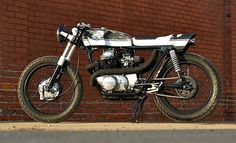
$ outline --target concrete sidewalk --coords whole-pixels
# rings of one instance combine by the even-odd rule
[[[33,130],[48,131],[131,131],[152,130],[235,130],[236,132],[236,123],[81,123],[73,122],[51,123],[29,122],[0,122],[0,131],[29,131]]]
[[[213,143],[236,143],[236,124],[232,123],[191,123],[193,124],[185,123],[118,123],[86,123],[66,122],[53,124],[49,124],[34,122],[0,122],[0,143],[13,143],[17,142],[21,143],[59,143],[63,142],[72,143],[88,143],[86,142],[93,143],[144,143],[142,142],[151,143]]]

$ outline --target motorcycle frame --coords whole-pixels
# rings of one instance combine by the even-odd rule
[[[141,96],[142,96],[146,93],[145,84],[149,82],[150,80],[154,75],[154,73],[157,69],[159,67],[156,77],[158,77],[158,75],[162,70],[164,63],[165,63],[171,59],[170,56],[170,51],[173,50],[179,55],[184,54],[187,49],[188,49],[190,45],[188,45],[183,49],[177,49],[172,45],[163,45],[161,46],[157,46],[139,47],[135,46],[129,47],[120,47],[123,48],[129,48],[135,50],[158,50],[161,56],[160,58],[158,57],[157,61],[150,71],[146,79],[141,87],[141,89],[139,92],[121,93],[112,93],[108,95],[97,88],[98,90],[105,99],[114,99],[125,100],[136,99]],[[66,46],[64,51],[58,61],[57,66],[51,78],[50,79],[49,84],[47,88],[49,91],[52,86],[53,86],[54,82],[60,78],[63,71],[62,69],[68,64],[64,64],[66,63],[70,63],[71,58],[76,48],[79,50],[78,48],[85,49],[85,52],[87,57],[90,64],[93,63],[93,57],[92,57],[94,49],[91,47],[83,46],[81,39],[83,38],[81,38],[83,34],[86,29],[82,29],[81,32],[75,32],[71,35],[66,33],[68,35],[65,35],[69,41]],[[183,77],[181,72],[178,73],[178,78],[182,79]]]
[[[157,80],[158,80],[159,73],[162,71],[164,64],[170,60],[171,60],[170,56],[169,51],[174,50],[180,55],[184,54],[188,47],[183,48],[185,49],[180,50],[174,49],[176,48],[172,45],[163,45],[165,46],[157,47],[151,46],[147,48],[148,47],[133,47],[130,49],[137,50],[158,50],[160,54],[160,56],[157,60],[149,71],[145,72],[145,73],[149,72],[149,73],[141,88],[139,92],[131,92],[125,93],[127,92],[121,93],[106,93],[102,91],[101,91],[99,87],[97,87],[98,91],[100,92],[104,99],[113,100],[135,100],[139,97],[144,95],[146,92],[147,91],[146,88],[145,84],[146,84],[150,81],[153,76],[156,76]],[[84,47],[83,45],[83,49],[84,48],[88,59],[90,64],[94,63],[93,59],[92,54],[93,56],[93,51],[94,51],[92,47]],[[184,78],[181,72],[176,74],[179,75],[180,75],[176,80]],[[156,70],[158,74],[156,75],[154,75],[155,73]],[[169,80],[167,79],[162,79],[165,80]],[[157,55],[155,56],[158,56],[158,52]],[[158,68],[159,66],[159,70]]]

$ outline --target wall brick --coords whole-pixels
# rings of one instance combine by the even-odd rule
[[[27,64],[34,59],[41,56],[50,55],[60,56],[65,46],[56,42],[56,29],[60,24],[65,24],[70,28],[78,22],[83,21],[89,23],[94,27],[106,27],[117,30],[126,32],[133,36],[146,36],[167,35],[173,33],[184,33],[197,32],[197,46],[189,49],[189,52],[194,52],[203,55],[213,62],[219,71],[221,75],[223,87],[223,92],[221,100],[215,111],[207,117],[204,121],[236,121],[236,102],[235,98],[236,92],[236,49],[234,48],[236,41],[236,8],[234,7],[236,0],[206,0],[198,1],[176,0],[160,0],[156,1],[150,0],[133,0],[129,1],[111,0],[90,0],[82,1],[72,0],[68,1],[64,0],[59,1],[45,0],[1,0],[0,3],[0,97],[0,120],[31,120],[21,109],[17,100],[16,87],[20,73]],[[93,87],[88,86],[89,75],[84,68],[88,62],[82,50],[80,53],[80,72],[83,78],[84,84],[84,97],[81,105],[78,110],[69,120],[78,121],[127,121],[131,116],[134,105],[133,101],[127,102],[119,101],[117,102],[105,101]],[[150,98],[145,104],[141,119],[146,122],[170,122],[155,106],[154,102]],[[148,56],[146,52],[142,55]]]

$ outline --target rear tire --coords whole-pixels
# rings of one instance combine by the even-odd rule
[[[172,103],[168,102],[169,99],[165,97],[156,96],[155,94],[154,99],[154,100],[157,106],[163,114],[164,114],[169,118],[176,121],[181,122],[188,122],[197,121],[203,118],[213,111],[219,100],[221,95],[221,83],[219,75],[217,71],[213,65],[205,58],[201,56],[192,54],[187,54],[180,57],[179,58],[180,65],[186,63],[192,63],[198,66],[205,72],[207,77],[209,77],[210,82],[212,83],[211,88],[212,86],[209,97],[204,105],[203,105],[198,109],[191,111],[186,111],[186,112],[175,108],[172,104]],[[163,68],[163,69],[158,76],[159,77],[164,77],[168,74],[168,70],[169,70],[173,69],[173,65],[171,61],[169,59],[169,61]],[[165,89],[161,89],[163,90],[159,92],[164,92]],[[200,84],[198,88],[202,88]],[[196,96],[201,96],[197,94]],[[182,100],[180,99],[175,99],[178,100]],[[193,97],[191,98],[195,98],[197,97]]]
[[[81,77],[75,72],[71,65],[68,65],[65,70],[64,68],[65,74],[69,77],[68,79],[72,80],[71,85],[75,86],[73,90],[72,90],[74,94],[69,96],[67,100],[69,100],[68,105],[64,105],[65,103],[65,95],[60,96],[55,99],[51,101],[47,101],[41,104],[53,104],[50,106],[46,106],[43,108],[49,108],[48,110],[53,110],[50,112],[44,112],[45,109],[39,110],[37,106],[33,104],[33,101],[41,106],[40,99],[39,101],[38,89],[36,89],[39,83],[39,82],[35,83],[34,88],[29,82],[32,77],[32,81],[33,79],[34,73],[35,73],[40,70],[41,67],[49,66],[54,68],[57,64],[58,58],[56,57],[50,56],[46,56],[37,59],[31,62],[23,71],[19,79],[18,87],[17,90],[18,94],[18,98],[23,110],[33,119],[38,121],[51,123],[54,122],[58,122],[62,121],[66,119],[76,110],[78,106],[81,101],[83,90]],[[56,104],[62,104],[61,107],[62,109],[62,105],[65,106],[65,110],[61,111],[57,113],[53,113],[55,108]],[[33,91],[35,97],[33,98],[30,94],[29,96],[30,91],[29,87],[37,90]],[[40,77],[34,78],[40,81],[44,78],[49,78],[47,77],[42,77],[38,76]],[[56,101],[54,100],[59,100],[60,97],[60,101]],[[62,84],[65,81],[61,81]],[[50,72],[48,75],[51,76]],[[31,98],[34,100],[31,101]]]

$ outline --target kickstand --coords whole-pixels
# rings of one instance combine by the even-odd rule
[[[139,123],[139,116],[141,111],[143,107],[144,102],[147,98],[145,95],[143,96],[139,96],[136,103],[135,107],[135,111],[132,121],[134,123]]]

